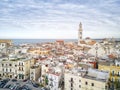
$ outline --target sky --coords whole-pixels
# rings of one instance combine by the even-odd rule
[[[120,0],[0,0],[0,38],[5,39],[10,39],[8,38],[16,39],[20,38],[21,39],[68,39],[76,39],[78,38],[78,34],[79,24],[81,21],[83,28],[83,38],[87,37],[94,38],[112,38],[110,37],[116,38],[120,38]]]

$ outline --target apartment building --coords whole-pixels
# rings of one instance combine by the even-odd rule
[[[18,62],[18,68],[17,66],[18,70],[17,75],[18,73],[17,79],[26,79],[30,77],[30,66],[34,65],[35,61],[34,63],[34,59],[30,58],[22,58],[24,59],[20,59]]]
[[[38,65],[34,65],[30,67],[30,80],[34,81],[38,81],[39,78],[41,74],[40,72],[41,70],[40,71],[40,66]]]
[[[109,73],[109,77],[111,81],[116,82],[114,81],[119,81],[120,83],[120,67],[117,61],[116,64],[117,65],[111,65],[103,64],[99,64],[98,67],[99,70],[108,71]]]
[[[82,82],[82,77],[86,72],[86,70],[79,69],[75,69],[69,70],[71,69],[66,69],[64,75],[64,90],[82,90],[81,86],[82,88],[81,80]]]
[[[7,60],[3,59],[0,63],[0,78],[13,78],[17,77],[17,61],[9,60],[5,59]]]
[[[12,45],[12,41],[10,40],[0,40],[0,49],[6,48],[7,47],[11,45]]]
[[[104,71],[108,71],[109,73],[109,77],[110,83],[109,83],[111,88],[117,88],[115,89],[120,88],[120,64],[119,63],[120,61],[115,61],[115,64],[108,64],[108,62],[106,63],[101,63],[98,65],[98,69]]]
[[[46,83],[47,85],[50,89],[51,90],[62,90],[63,86],[62,88],[62,78],[63,80],[62,70],[60,68],[56,67],[52,69],[49,69],[49,70],[47,74],[47,78],[48,82]]]
[[[72,70],[67,70],[64,75],[64,90],[108,90],[108,83],[107,85],[108,81],[108,77],[109,73],[108,72],[104,72],[94,69],[88,69],[88,71],[81,69],[76,69]]]
[[[84,77],[83,75],[82,82],[82,90],[108,90],[109,86],[108,84],[109,80],[109,72],[105,71],[103,71],[96,69],[89,68],[86,75]]]
[[[30,66],[34,64],[34,59],[30,58],[16,58],[14,59],[3,59],[0,63],[0,69],[1,67],[0,72],[0,77],[3,78],[14,78],[21,79],[21,80],[29,78],[30,74],[29,76],[30,72]]]
[[[86,76],[82,77],[81,82],[82,80],[81,85],[82,83],[81,90],[108,90],[107,81],[104,79],[98,79],[97,77],[93,77],[88,75],[84,75]]]

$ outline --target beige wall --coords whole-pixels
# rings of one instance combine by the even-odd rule
[[[111,82],[113,79],[113,81],[117,80],[115,81],[120,81],[120,66],[115,66],[109,65],[111,66],[103,65],[99,65],[98,68],[99,70],[108,71],[110,74],[109,73],[110,77],[109,75]]]
[[[40,66],[34,66],[30,68],[30,80],[38,81],[38,79],[40,76]]]
[[[64,84],[64,90],[71,90],[72,87],[73,89],[74,90],[82,90],[81,87],[81,77],[80,76],[69,73],[65,73],[64,76],[64,82],[65,86]],[[73,81],[71,81],[71,78],[73,78]]]
[[[17,65],[16,67],[17,63],[16,61],[11,61],[5,60],[7,61],[2,61],[0,64],[0,72],[1,76],[0,77],[3,78],[15,78],[17,75]]]
[[[107,84],[106,83],[108,82],[101,80],[93,79],[92,77],[90,78],[86,78],[83,76],[84,77],[80,76],[70,73],[65,73],[64,76],[64,90],[108,90],[106,89],[105,88]],[[73,78],[73,81],[71,81],[71,78]],[[87,81],[87,86],[86,84]]]
[[[24,75],[24,78],[20,78],[18,77],[18,79],[25,79],[29,78],[30,74],[30,66],[34,65],[34,61],[36,60],[33,59],[29,59],[31,60],[19,60],[18,63],[19,67],[18,65],[18,75],[20,74]],[[19,65],[20,62],[22,64],[23,62],[23,65]],[[19,68],[22,68],[22,70],[19,70]]]
[[[103,82],[98,80],[94,80],[91,78],[92,79],[82,78],[81,82],[82,80],[82,90],[107,90],[105,89],[106,83],[107,82]],[[86,84],[87,81],[87,86]],[[93,86],[92,87],[92,85],[93,85]]]

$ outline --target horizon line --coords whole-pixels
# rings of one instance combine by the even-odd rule
[[[56,39],[56,40],[61,40],[61,39],[77,39],[77,38],[0,38],[0,39],[5,39],[6,40],[6,39]],[[105,39],[105,38],[91,38],[89,37],[90,39]],[[120,39],[120,38],[114,38],[114,39]],[[83,38],[83,40],[86,39],[87,37],[86,38]],[[106,39],[110,39],[110,38],[106,38]],[[113,38],[111,37],[111,38]]]

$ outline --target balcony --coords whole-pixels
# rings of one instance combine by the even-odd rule
[[[112,74],[110,75],[114,77],[115,76],[120,77],[120,75],[118,74]]]
[[[18,66],[25,66],[23,64],[19,64]]]
[[[19,71],[23,71],[25,70],[19,69],[17,70]]]

